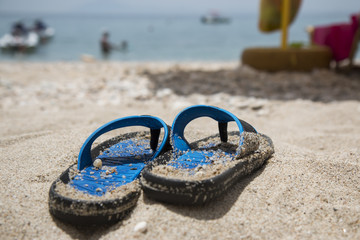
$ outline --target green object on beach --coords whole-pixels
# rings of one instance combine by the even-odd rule
[[[300,49],[302,48],[306,45],[302,42],[291,42],[289,45],[290,48],[293,48]]]

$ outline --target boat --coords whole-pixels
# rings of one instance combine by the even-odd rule
[[[3,37],[0,38],[0,46],[1,50],[5,51],[18,52],[30,52],[36,49],[40,43],[46,43],[49,39],[53,38],[55,34],[55,30],[53,28],[46,26],[47,25],[38,19],[34,21],[33,27],[26,27],[22,20],[14,23],[10,33],[6,33]]]
[[[4,36],[0,38],[0,48],[3,50],[15,51],[20,52],[25,52],[33,50],[38,46],[39,42],[39,38],[38,34],[32,31],[31,31],[26,34],[20,35],[19,35],[8,33],[4,35]]]
[[[41,42],[43,43],[50,39],[51,38],[55,35],[55,30],[52,28],[47,26],[42,20],[38,19],[37,18],[34,22],[32,30],[36,33],[37,33],[39,37]]]
[[[201,18],[201,22],[204,24],[226,24],[230,23],[230,18],[220,16],[218,13],[214,12],[211,13],[202,17]]]
[[[38,35],[41,42],[45,42],[49,40],[54,37],[55,33],[55,30],[54,29],[50,27],[46,27],[46,28],[42,30],[38,30],[36,31],[35,29],[35,33]]]

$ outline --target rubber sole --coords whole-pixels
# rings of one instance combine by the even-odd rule
[[[190,181],[164,177],[155,174],[150,170],[157,164],[165,164],[170,160],[171,156],[166,161],[160,162],[155,159],[153,163],[147,166],[143,169],[140,181],[144,194],[150,198],[163,202],[187,205],[198,205],[206,203],[220,196],[231,188],[232,185],[239,181],[239,179],[248,175],[259,169],[274,152],[273,144],[270,138],[263,134],[259,134],[260,138],[262,138],[262,144],[260,144],[259,149],[251,154],[244,157],[245,161],[241,161],[218,175],[202,180],[192,180]]]
[[[49,193],[49,210],[52,215],[58,219],[71,224],[80,225],[109,224],[117,222],[125,217],[135,206],[140,195],[140,190],[129,194],[119,199],[115,199],[99,201],[90,201],[74,199],[63,196],[56,191],[56,185],[59,180],[66,184],[70,181],[69,170],[72,166],[71,166],[52,184]]]
[[[141,191],[140,186],[127,194],[119,198],[114,198],[107,200],[83,200],[61,195],[56,189],[58,183],[69,184],[74,177],[72,173],[72,169],[77,169],[76,163],[64,171],[52,184],[49,191],[49,212],[56,218],[65,222],[77,225],[98,225],[115,223],[123,219],[135,206],[140,195]],[[93,159],[106,149],[115,144],[122,138],[133,138],[140,132],[134,132],[132,133],[128,133],[105,141],[91,150],[91,154]]]

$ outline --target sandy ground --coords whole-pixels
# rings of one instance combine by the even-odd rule
[[[87,63],[0,63],[0,239],[241,239],[360,239],[360,71],[353,71],[337,73],[327,70],[317,70],[310,73],[263,73],[232,63],[111,63],[101,62]],[[113,119],[130,115],[147,114],[158,116],[171,124],[177,113],[186,107],[196,104],[207,104],[225,108],[253,125],[259,131],[273,138],[276,152],[262,169],[238,183],[223,196],[207,205],[198,207],[181,206],[159,203],[141,195],[136,207],[127,218],[115,225],[102,227],[74,227],[52,218],[48,211],[48,193],[51,183],[71,164],[75,162],[82,143],[96,128]],[[208,118],[202,118],[189,123],[185,135],[194,140],[217,132],[216,123]],[[147,233],[134,232],[134,226],[141,221],[147,221]]]

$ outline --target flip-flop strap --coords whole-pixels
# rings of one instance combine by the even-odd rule
[[[165,122],[159,118],[151,116],[131,116],[114,120],[110,122],[105,124],[99,128],[89,136],[83,145],[80,151],[78,159],[78,169],[81,170],[88,166],[92,164],[91,151],[91,147],[94,141],[101,135],[107,132],[120,128],[134,126],[142,126],[150,128],[151,136],[150,145],[154,152],[152,159],[157,157],[166,144],[169,132],[168,128]],[[161,128],[164,128],[164,137],[160,147],[156,150],[158,143]]]
[[[228,122],[218,122],[219,133],[221,141],[223,142],[227,142],[228,138],[228,132],[227,130]],[[256,129],[248,123],[243,120],[239,119],[238,119],[242,125],[244,131],[247,132],[252,132],[257,133]]]
[[[187,124],[193,120],[200,117],[209,117],[219,122],[218,123],[220,136],[221,141],[226,142],[227,140],[227,126],[228,122],[235,121],[239,129],[240,134],[244,131],[253,132],[257,132],[251,125],[244,121],[239,119],[233,114],[223,109],[211,106],[203,105],[197,105],[188,108],[179,113],[175,119],[172,126],[172,136],[173,146],[174,150],[181,151],[185,151],[190,150],[189,144],[184,137],[184,130]],[[241,147],[243,139],[241,137],[239,144]]]

